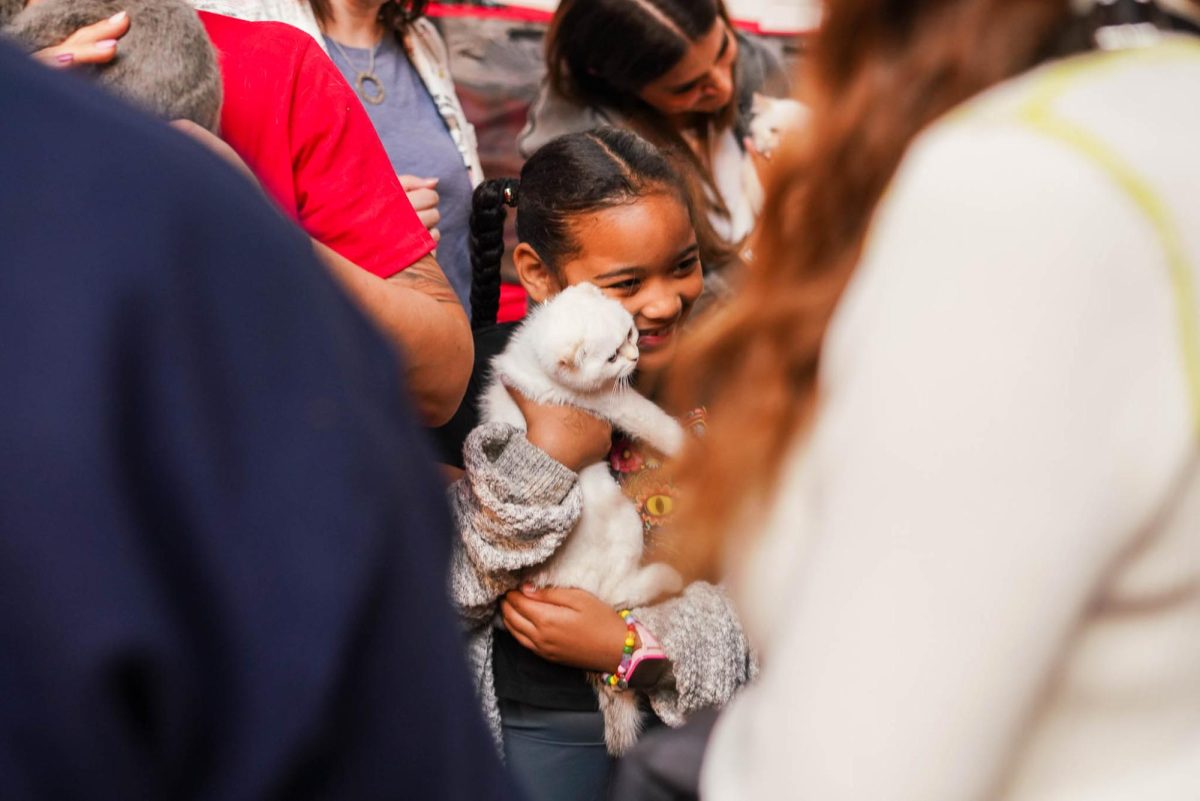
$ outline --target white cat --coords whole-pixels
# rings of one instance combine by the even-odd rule
[[[505,386],[511,387],[536,403],[578,406],[612,423],[619,430],[671,457],[683,446],[684,432],[675,420],[628,386],[638,358],[636,325],[630,313],[591,284],[579,284],[566,289],[532,312],[513,336],[505,350],[492,361],[493,376],[481,400],[481,419],[485,422],[505,422],[525,431],[526,422]],[[539,586],[577,587],[588,591],[615,607],[634,607],[682,589],[681,575],[665,563],[641,564],[644,548],[643,525],[635,506],[623,493],[604,462],[584,468],[579,475],[583,504],[580,520],[558,551],[525,579]],[[635,694],[603,688],[595,679],[610,753],[621,754],[635,742],[642,726]]]
[[[802,128],[808,118],[808,109],[796,100],[771,97],[754,93],[749,126],[749,137],[756,151],[768,158],[777,150],[783,139]],[[747,161],[743,171],[743,189],[748,197],[755,216],[761,213],[764,199],[764,191],[757,171],[752,162]]]

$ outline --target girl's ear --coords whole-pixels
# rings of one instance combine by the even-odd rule
[[[558,293],[562,288],[558,279],[551,268],[541,258],[529,244],[523,242],[518,244],[513,253],[513,261],[519,280],[533,302],[539,303]]]

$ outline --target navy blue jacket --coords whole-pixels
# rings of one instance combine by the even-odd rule
[[[0,799],[504,799],[513,797],[472,697],[455,620],[443,598],[450,525],[422,434],[400,389],[395,358],[316,264],[306,238],[286,223],[244,179],[192,142],[73,78],[50,73],[0,46]]]

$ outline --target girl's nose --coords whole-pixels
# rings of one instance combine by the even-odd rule
[[[709,80],[705,84],[705,94],[711,97],[724,96],[730,92],[732,88],[732,74],[730,70],[724,69],[717,69],[713,73]]]
[[[683,305],[682,300],[678,293],[672,292],[662,292],[641,308],[641,315],[651,322],[669,322],[679,315]]]

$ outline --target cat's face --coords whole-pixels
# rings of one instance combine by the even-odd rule
[[[695,234],[686,207],[674,195],[653,193],[633,203],[617,206],[594,214],[572,227],[579,252],[560,268],[566,284],[594,283],[633,315],[639,334],[639,377],[657,376],[672,364],[678,345],[678,338],[704,285]]]
[[[616,301],[608,298],[592,284],[579,284],[563,291],[550,301],[537,317],[534,341],[543,369],[555,376],[558,383],[575,391],[587,393],[609,390],[630,379],[638,363],[638,330],[631,315]]]

